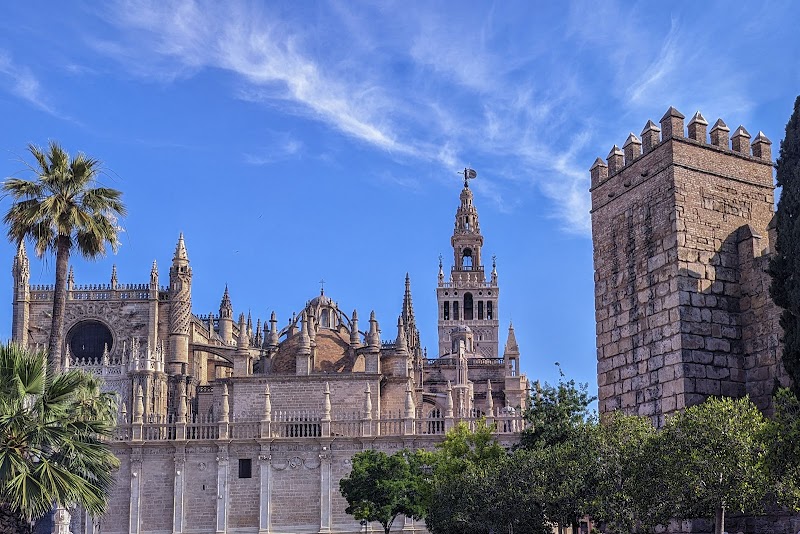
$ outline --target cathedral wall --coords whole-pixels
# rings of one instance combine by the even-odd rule
[[[217,447],[210,444],[202,444],[200,445],[187,445],[185,453],[184,472],[186,492],[184,504],[185,516],[189,521],[191,530],[202,532],[213,532],[216,528],[216,508],[218,499],[217,488]]]
[[[287,411],[291,412],[306,411],[315,414],[321,414],[323,410],[325,385],[329,384],[332,413],[362,413],[364,404],[366,385],[371,385],[373,407],[377,410],[377,394],[380,384],[379,376],[371,374],[325,375],[251,377],[237,378],[229,382],[229,389],[231,412],[235,417],[247,417],[251,420],[260,420],[264,410],[265,399],[264,394],[266,385],[269,384],[271,401],[274,419],[277,411]]]
[[[157,532],[171,532],[173,519],[173,494],[175,470],[174,449],[170,446],[146,446],[142,451],[141,500],[141,518],[140,525],[142,531]]]

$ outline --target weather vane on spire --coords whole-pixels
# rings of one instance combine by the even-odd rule
[[[465,167],[463,171],[464,181],[464,187],[468,189],[468,180],[477,178],[477,172],[473,169]]]

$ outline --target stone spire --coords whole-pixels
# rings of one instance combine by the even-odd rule
[[[444,283],[444,275],[442,259],[441,253],[439,256],[439,262],[438,283],[441,287]]]
[[[369,331],[367,337],[367,343],[371,348],[376,349],[380,349],[381,342],[380,337],[380,332],[378,326],[378,322],[375,317],[375,312],[371,311],[369,322],[370,322],[370,326]]]
[[[516,376],[520,374],[519,363],[520,353],[515,334],[513,324],[510,324],[503,357],[505,361],[506,371],[507,375],[512,376]]]
[[[220,318],[232,318],[233,313],[232,304],[230,299],[229,292],[227,284],[226,283],[220,306]]]
[[[301,322],[300,339],[297,347],[298,353],[306,354],[310,354],[311,348],[309,333],[308,317],[305,311],[301,314]]]
[[[408,273],[406,273],[404,295],[402,309],[402,318],[404,323],[409,326],[413,325],[415,321],[414,314],[411,290],[410,278]]]
[[[110,284],[112,289],[116,289],[118,282],[117,269],[116,264],[112,264],[112,270]]]
[[[243,313],[241,313],[239,319],[238,328],[239,326],[239,334],[237,340],[237,348],[242,349],[246,349],[250,347],[250,342],[245,321],[245,317]]]
[[[182,232],[179,237],[169,274],[170,279],[169,296],[169,361],[171,373],[186,373],[182,369],[189,361],[189,337],[191,325],[191,292],[192,274]]]
[[[173,262],[177,261],[181,262],[185,261],[188,265],[188,256],[187,251],[185,245],[183,232],[179,233],[179,238],[173,258]]]
[[[496,256],[493,256],[492,259],[491,283],[491,285],[496,286],[497,286],[498,280],[498,275],[496,267]]]
[[[396,340],[395,345],[395,350],[399,355],[408,354],[408,349],[406,341],[406,334],[403,322],[402,314],[398,319],[397,327],[398,331]]]
[[[356,310],[354,310],[352,316],[351,321],[350,344],[351,348],[357,348],[361,345],[360,338],[358,323],[358,315]]]
[[[452,418],[454,415],[454,401],[452,391],[452,385],[449,379],[447,383],[446,394],[446,405],[445,418]]]
[[[229,344],[233,342],[233,310],[227,284],[226,284],[220,305],[219,312],[219,326],[218,328],[220,337],[224,343]]]
[[[12,340],[22,346],[27,346],[28,342],[28,335],[30,316],[30,311],[28,303],[30,300],[30,268],[25,246],[24,241],[21,240],[18,245],[16,254],[13,261],[12,272],[14,284],[14,295],[12,308]]]
[[[279,343],[279,336],[277,328],[277,322],[276,315],[273,310],[271,313],[269,324],[270,322],[270,326],[268,340],[268,345],[271,347],[277,347]]]
[[[68,290],[70,290],[74,289],[75,284],[74,277],[74,272],[73,267],[71,264],[70,266],[67,278],[67,286]]]
[[[150,275],[150,289],[158,290],[158,281],[159,277],[158,273],[158,269],[156,260],[154,260],[152,264]]]
[[[412,388],[412,383],[410,378],[407,382],[406,390],[405,411],[405,418],[411,418],[415,417],[415,405]]]

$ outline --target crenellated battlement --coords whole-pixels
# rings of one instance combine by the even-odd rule
[[[597,158],[590,170],[591,181],[590,192],[594,190],[634,164],[638,160],[657,150],[670,140],[703,146],[709,149],[771,165],[771,142],[761,130],[751,142],[751,136],[744,126],[739,126],[731,137],[729,128],[722,119],[718,119],[711,128],[709,137],[708,123],[699,110],[684,127],[685,116],[671,106],[660,120],[660,127],[651,120],[647,121],[641,133],[641,139],[631,132],[623,145],[622,149],[614,145],[605,160]],[[634,186],[637,180],[628,178],[606,193],[608,198],[612,198],[626,189]]]
[[[658,123],[647,121],[639,137],[630,132],[621,149],[615,144],[605,160],[597,158],[591,168],[592,227],[594,254],[599,412],[605,413],[618,410],[652,417],[655,424],[663,424],[667,414],[701,402],[710,395],[741,396],[747,393],[761,408],[770,404],[770,385],[780,376],[776,363],[777,329],[767,298],[763,251],[769,249],[770,223],[774,213],[774,175],[770,141],[761,131],[753,138],[743,125],[732,132],[721,118],[711,126],[699,111],[689,119],[671,106]]]

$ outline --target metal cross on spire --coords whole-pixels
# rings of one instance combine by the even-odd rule
[[[323,279],[321,279],[319,283],[320,283],[321,287],[321,295],[324,295],[324,288],[325,280]]]

